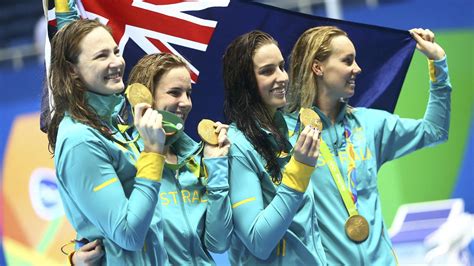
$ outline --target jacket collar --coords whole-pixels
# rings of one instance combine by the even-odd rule
[[[182,132],[182,133],[178,140],[174,142],[171,146],[171,147],[177,155],[178,157],[178,164],[186,160],[190,157],[195,155],[200,149],[201,147],[200,143],[195,142],[195,141],[184,132]]]
[[[87,90],[86,95],[86,99],[88,103],[96,112],[102,121],[111,123],[113,118],[114,121],[125,102],[123,95],[119,94],[104,95],[96,93]]]
[[[312,109],[317,112],[317,113],[320,117],[323,123],[324,128],[328,128],[328,127],[332,126],[332,124],[330,118],[325,115],[318,107],[314,106],[313,105]],[[336,117],[335,123],[337,123],[341,122],[344,118],[347,111],[348,105],[347,103],[342,103],[338,114]]]

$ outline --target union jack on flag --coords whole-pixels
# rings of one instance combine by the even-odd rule
[[[136,44],[147,54],[163,52],[173,53],[184,58],[174,47],[175,45],[205,52],[207,48],[217,24],[216,20],[202,18],[198,16],[188,14],[187,12],[201,11],[216,7],[228,7],[230,0],[154,0],[144,1],[122,0],[105,0],[101,1],[91,0],[77,0],[76,4],[81,18],[97,19],[112,29],[114,39],[119,45],[120,50],[124,51],[128,42],[132,41]],[[192,80],[196,81],[200,71],[188,62],[191,70]],[[55,20],[54,9],[50,9],[48,13],[51,22]]]

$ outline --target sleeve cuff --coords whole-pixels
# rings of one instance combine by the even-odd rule
[[[55,10],[56,13],[60,13],[69,12],[70,10],[68,3],[68,0],[56,0],[55,2],[54,0]]]
[[[136,164],[137,172],[137,178],[142,178],[157,182],[161,181],[163,169],[164,168],[165,156],[157,153],[149,152],[142,152]]]
[[[448,68],[447,62],[447,58],[445,55],[444,58],[437,60],[428,60],[428,62],[430,78],[431,83],[436,84],[440,84],[449,83]]]
[[[228,181],[228,157],[217,157],[215,158],[204,158],[203,160],[206,173],[208,173],[207,187],[208,189],[225,188],[229,188]]]
[[[58,30],[62,28],[71,22],[79,19],[80,18],[77,13],[78,12],[72,11],[67,11],[69,12],[56,13],[57,28]]]
[[[314,167],[301,163],[292,157],[288,163],[285,167],[283,174],[282,183],[290,188],[303,193],[305,192],[307,187],[308,187],[311,175],[314,169]]]

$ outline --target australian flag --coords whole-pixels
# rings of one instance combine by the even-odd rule
[[[350,105],[369,107],[393,111],[414,51],[415,43],[407,30],[399,30],[308,15],[281,9],[258,3],[236,0],[83,0],[76,0],[80,16],[84,18],[98,19],[112,29],[114,38],[123,53],[127,66],[125,79],[133,65],[145,54],[161,52],[170,52],[185,58],[189,65],[193,82],[193,109],[186,123],[186,131],[195,138],[197,124],[202,118],[223,121],[223,105],[222,56],[228,44],[236,37],[251,30],[258,29],[270,34],[278,41],[285,59],[289,54],[296,40],[306,29],[317,26],[330,25],[336,26],[346,31],[356,47],[358,64],[362,67],[362,72],[358,77],[355,96],[350,99]],[[41,126],[43,130],[47,124],[50,107],[47,94],[48,90],[44,89]],[[54,26],[54,6],[50,6],[49,14],[50,28]],[[50,36],[55,32],[50,31]]]

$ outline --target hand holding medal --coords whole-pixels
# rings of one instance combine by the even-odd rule
[[[320,136],[322,128],[322,124],[319,117],[313,110],[306,108],[302,108],[300,111],[300,118],[299,135],[298,139],[295,144],[293,150],[293,156],[298,162],[303,163],[310,166],[316,166],[319,155],[320,145]]]
[[[313,110],[309,108],[301,108],[300,113],[300,120],[302,125],[301,129],[302,129],[308,125],[318,129],[320,133],[321,132],[322,132],[323,127],[322,122],[318,114]]]
[[[162,122],[162,126],[165,132],[166,136],[166,140],[165,145],[170,145],[176,141],[180,136],[184,128],[184,123],[182,119],[174,114],[163,110],[157,110],[163,117]],[[139,83],[135,83],[128,86],[125,92],[125,94],[132,107],[133,107],[140,103],[145,103],[153,107],[153,97],[150,91],[147,87]],[[144,112],[147,110],[145,108]]]
[[[204,142],[205,142],[212,145],[217,145],[218,143],[218,135],[215,130],[214,125],[216,123],[211,120],[207,119],[202,119],[198,125],[198,134]]]
[[[227,130],[229,126],[225,124],[218,122],[214,122],[208,119],[203,119],[198,125],[198,134],[201,138],[205,144],[204,149],[204,157],[217,157],[226,156],[230,147],[230,142],[227,137]]]

